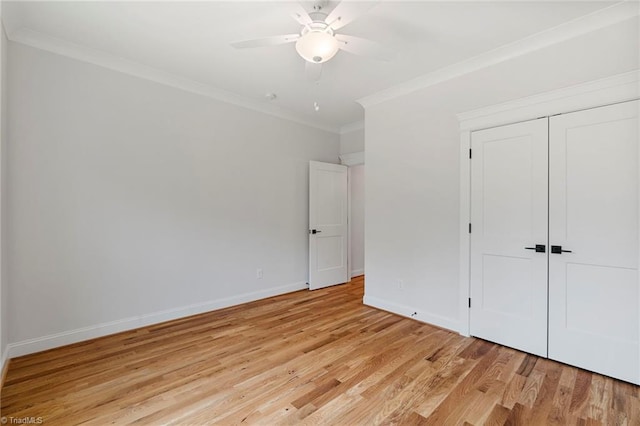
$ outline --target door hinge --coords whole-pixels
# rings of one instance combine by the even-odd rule
[[[472,233],[472,225],[470,222],[468,225],[468,232],[469,234]]]
[[[469,149],[469,159],[472,159],[472,149]]]
[[[471,298],[468,298],[468,307],[471,308]]]

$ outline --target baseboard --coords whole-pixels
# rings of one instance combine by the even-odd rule
[[[459,333],[459,322],[446,317],[418,310],[409,306],[390,302],[379,298],[365,295],[363,299],[363,303],[368,306],[387,311],[402,316],[413,319],[439,327]]]
[[[3,352],[2,352],[0,361],[1,365],[1,370],[0,368],[1,373],[0,384],[0,394],[4,385],[9,365],[10,360],[8,356],[9,350],[8,346]]]
[[[350,276],[352,278],[358,276],[364,275],[365,273],[364,267],[360,269],[354,270],[351,271]]]
[[[185,317],[241,304],[300,290],[307,289],[305,281],[292,284],[239,295],[157,312],[94,325],[31,339],[9,344],[7,348],[8,352],[8,357],[12,358],[42,351],[95,338]]]

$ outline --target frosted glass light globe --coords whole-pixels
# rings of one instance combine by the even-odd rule
[[[338,41],[330,34],[324,31],[317,31],[311,30],[299,38],[296,43],[296,51],[306,60],[313,63],[322,63],[327,61],[335,55],[339,49]]]

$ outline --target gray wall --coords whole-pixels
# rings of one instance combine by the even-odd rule
[[[8,128],[7,121],[7,53],[8,41],[4,29],[4,25],[0,22],[0,104],[0,375],[4,366],[9,336],[9,319],[8,286],[6,259],[7,251],[5,247],[6,221],[6,187],[7,183],[6,174],[6,152]]]
[[[459,246],[459,150],[460,138],[456,114],[462,112],[629,71],[638,68],[638,19],[634,18],[568,41],[366,108],[366,207],[365,262],[367,275],[365,300],[398,312],[418,312],[416,318],[454,329],[459,329]]]
[[[340,154],[346,154],[359,152],[363,152],[365,149],[365,141],[364,128],[356,130],[340,134]]]
[[[9,89],[8,210],[9,229],[10,341],[17,346],[14,355],[152,322],[303,288],[308,276],[308,161],[338,162],[340,136],[14,43],[9,43]],[[256,279],[256,268],[264,269],[264,279]]]

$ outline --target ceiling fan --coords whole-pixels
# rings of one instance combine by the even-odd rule
[[[391,60],[395,55],[392,50],[378,43],[363,38],[337,33],[338,31],[374,6],[375,2],[356,2],[344,1],[340,3],[328,14],[322,10],[328,4],[327,0],[318,0],[314,5],[314,11],[309,13],[299,2],[291,3],[291,15],[302,27],[300,33],[274,36],[231,43],[234,48],[251,48],[277,45],[296,42],[295,46],[298,53],[306,61],[305,68],[307,78],[312,81],[319,81],[323,63],[331,59],[340,49],[358,55],[367,56],[382,60]]]

